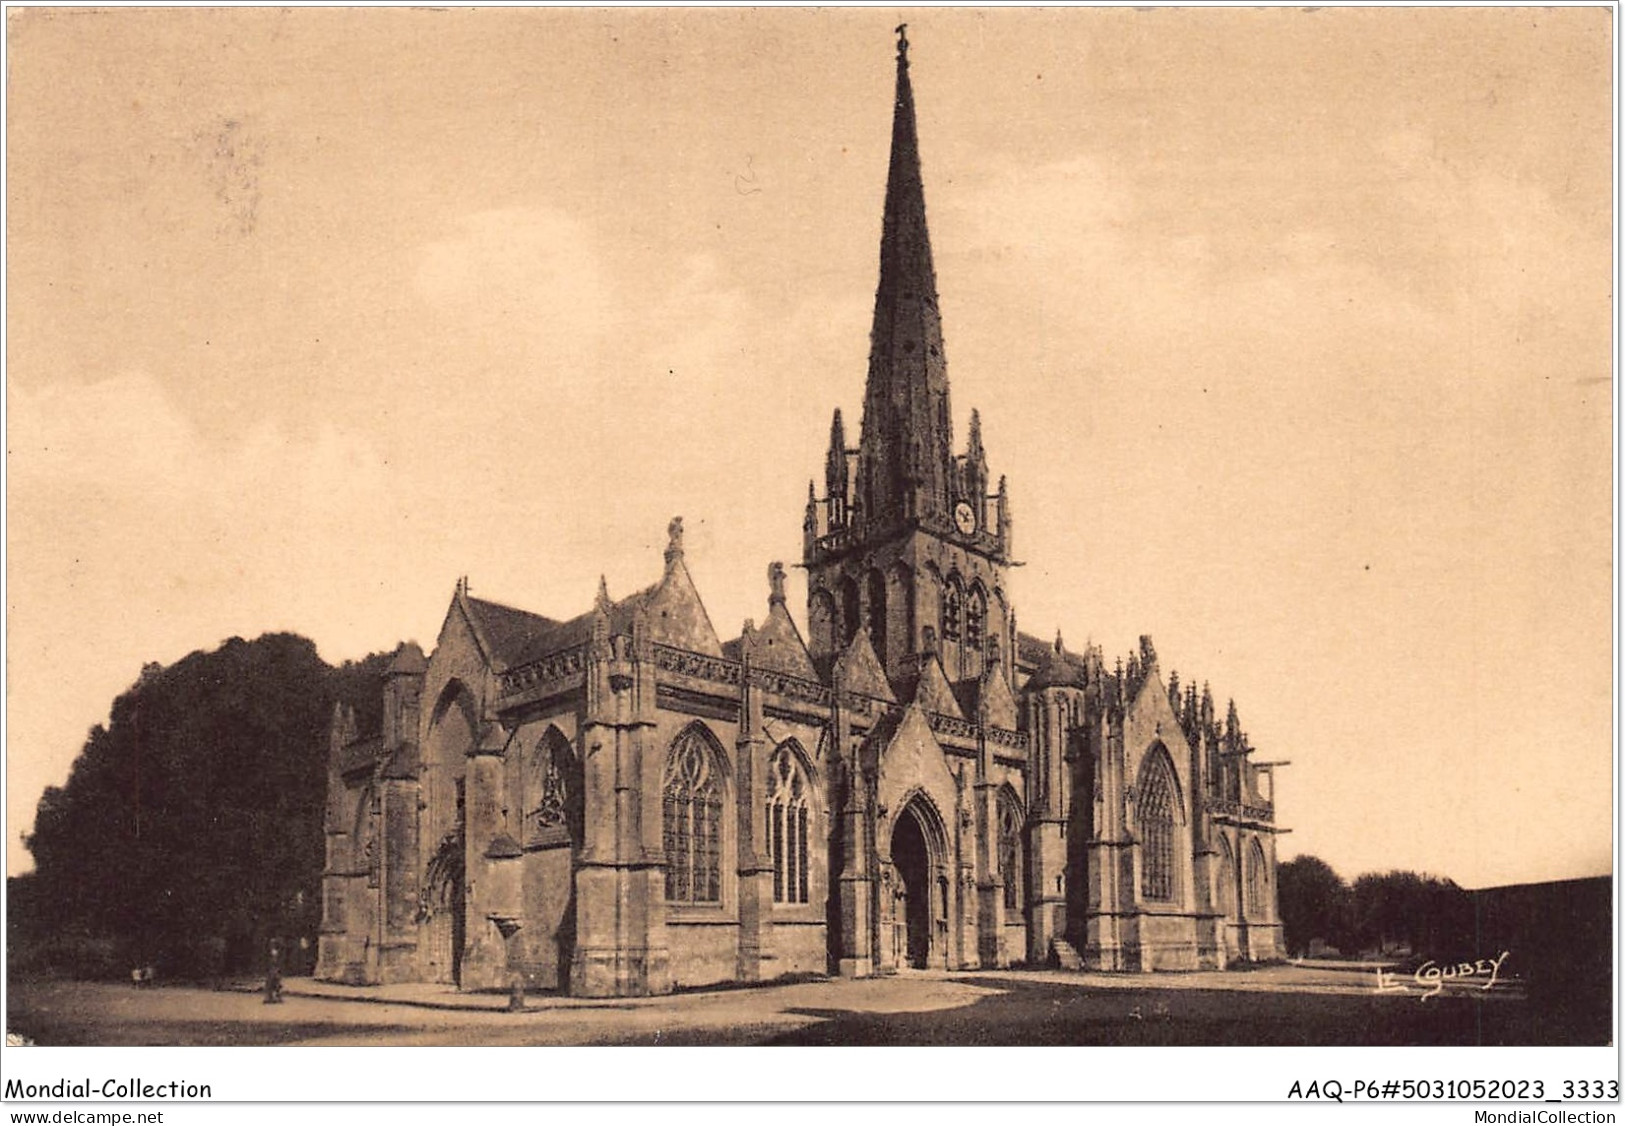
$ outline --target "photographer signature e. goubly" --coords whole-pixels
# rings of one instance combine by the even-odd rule
[[[1451,980],[1487,976],[1488,980],[1479,989],[1489,990],[1497,983],[1501,966],[1511,951],[1503,951],[1496,957],[1441,966],[1431,959],[1419,966],[1412,976],[1415,986],[1423,990],[1421,1001],[1442,993],[1445,982]],[[1377,990],[1382,993],[1411,992],[1412,986],[1379,966],[1377,972],[1378,981]]]

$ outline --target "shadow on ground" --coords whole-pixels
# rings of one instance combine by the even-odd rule
[[[761,1042],[780,1045],[917,1046],[1119,1045],[1378,1046],[1607,1044],[1611,1031],[1607,1013],[1578,1016],[1571,1010],[1545,1011],[1524,1001],[1464,996],[1417,998],[1207,990],[1133,989],[1098,990],[1002,979],[996,983],[1001,992],[957,1009],[925,1013],[873,1014],[814,1009],[786,1010],[820,1019],[820,1023],[772,1036]],[[994,984],[964,977],[967,984]]]
[[[248,1022],[236,1020],[151,1020],[125,1026],[90,1024],[79,1018],[55,1018],[33,1012],[11,1023],[8,1032],[22,1036],[36,1044],[59,1046],[147,1046],[166,1047],[271,1046],[304,1042],[333,1035],[334,1025],[324,1022]],[[406,1034],[414,1030],[406,1026],[372,1026],[366,1026],[370,1035]]]

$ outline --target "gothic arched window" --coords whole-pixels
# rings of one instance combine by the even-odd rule
[[[969,648],[981,649],[985,632],[986,610],[986,599],[980,588],[976,587],[972,589],[965,602],[965,643]]]
[[[576,760],[568,741],[556,727],[550,726],[525,761],[523,833],[527,845],[535,846],[564,843],[577,835],[579,822],[580,782],[574,769]]]
[[[867,625],[872,645],[881,663],[884,667],[887,660],[887,594],[884,576],[877,570],[871,570],[866,581],[868,600]]]
[[[961,623],[962,592],[957,578],[950,578],[944,589],[942,615],[942,635],[944,640],[959,640]]]
[[[1003,899],[1006,912],[1019,912],[1024,902],[1024,883],[1022,837],[1023,817],[1019,806],[1011,794],[1001,793],[999,803],[999,864],[1003,882]]]
[[[1235,863],[1228,839],[1221,835],[1219,839],[1220,849],[1217,885],[1217,904],[1221,916],[1226,919],[1236,918],[1237,887]]]
[[[1268,875],[1267,864],[1263,850],[1256,838],[1252,838],[1248,852],[1248,861],[1246,875],[1246,893],[1248,914],[1254,918],[1267,918],[1268,886]]]
[[[777,903],[804,904],[809,902],[809,850],[810,786],[798,756],[788,745],[781,745],[773,755],[769,764],[766,832],[773,862],[774,880],[773,900]]]
[[[828,590],[818,589],[809,595],[809,625],[815,648],[826,643],[831,648],[838,648],[843,642],[839,620],[839,615],[834,597]]]
[[[843,646],[849,643],[855,635],[860,623],[860,603],[858,586],[855,580],[849,577],[840,584],[842,624],[841,642]]]
[[[718,903],[721,899],[723,785],[711,746],[701,732],[691,729],[679,735],[668,756],[663,795],[663,843],[667,861],[666,900],[681,903]]]
[[[1173,778],[1165,754],[1158,750],[1147,760],[1138,797],[1138,818],[1142,847],[1142,896],[1149,901],[1169,902],[1175,898],[1176,804]]]

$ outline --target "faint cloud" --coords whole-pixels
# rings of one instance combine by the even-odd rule
[[[662,374],[672,374],[691,387],[697,382],[720,390],[731,382],[724,374],[737,375],[753,325],[746,319],[750,309],[745,294],[722,277],[716,257],[708,253],[686,255],[679,271],[649,311],[649,331],[645,336],[651,364]]]
[[[300,519],[358,493],[371,493],[384,485],[384,467],[365,440],[326,421],[308,436],[293,437],[271,422],[262,422],[241,439],[223,442],[203,437],[156,378],[146,373],[131,373],[89,384],[50,384],[35,390],[11,388],[8,433],[8,499],[15,511],[28,512],[39,497],[59,488],[86,489],[111,498],[125,497],[142,507],[179,501],[231,509],[253,496],[255,508],[279,505],[298,510]]]
[[[1081,251],[1098,253],[1097,233],[1125,222],[1132,214],[1132,201],[1124,185],[1114,179],[1104,163],[1084,156],[1046,165],[1003,168],[985,181],[981,187],[951,194],[943,211],[941,247],[981,254],[1004,254],[1015,251],[1045,259],[1070,257]]]
[[[414,284],[418,295],[433,306],[446,307],[460,318],[473,312],[485,317],[534,319],[561,328],[567,325],[578,331],[600,327],[606,307],[604,277],[593,234],[585,225],[560,210],[542,207],[490,210],[462,217],[456,235],[429,243],[420,250]]]

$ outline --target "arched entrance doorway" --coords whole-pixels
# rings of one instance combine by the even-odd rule
[[[459,831],[447,835],[430,864],[427,875],[424,917],[428,976],[432,981],[460,986],[462,961],[466,940],[466,897],[463,854],[463,839]]]
[[[933,812],[917,798],[907,803],[896,819],[891,838],[891,862],[896,874],[891,915],[892,931],[892,964],[898,967],[925,968],[944,964],[948,911],[946,877],[942,867],[942,839]]]

